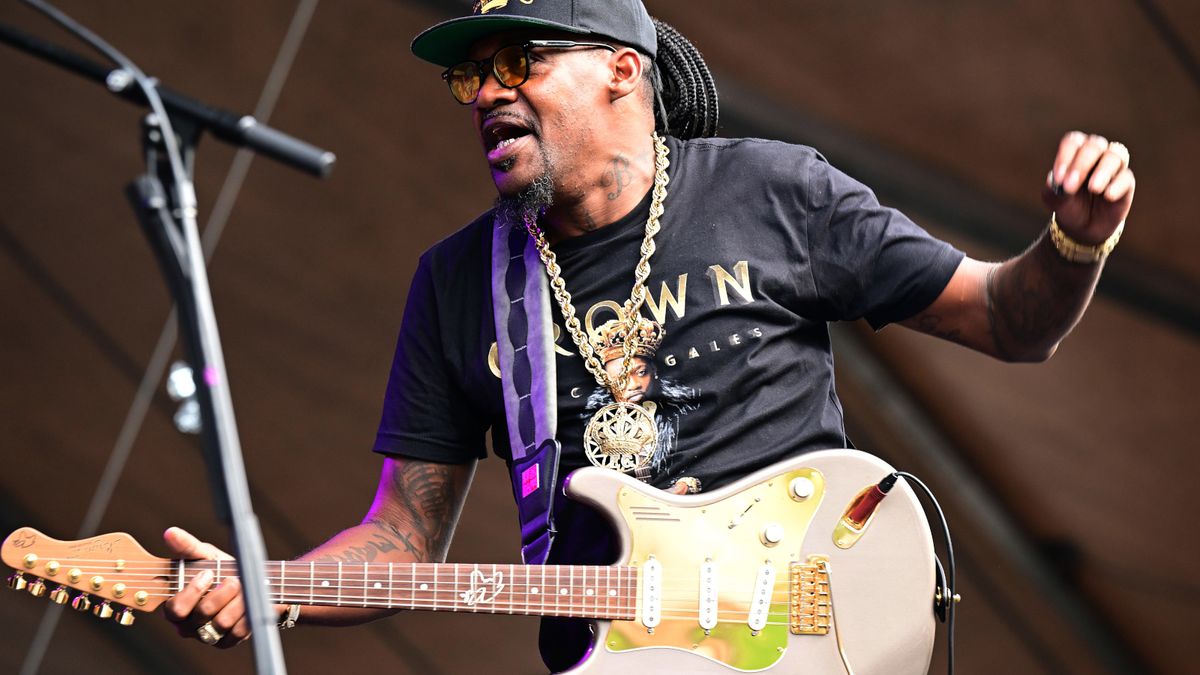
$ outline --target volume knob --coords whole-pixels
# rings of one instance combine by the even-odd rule
[[[811,479],[804,477],[797,477],[790,482],[789,490],[793,499],[799,501],[805,500],[812,496],[815,490],[815,486]]]

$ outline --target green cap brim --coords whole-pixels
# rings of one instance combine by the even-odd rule
[[[416,36],[411,45],[412,52],[421,59],[443,67],[448,67],[466,60],[470,46],[480,39],[497,32],[527,28],[545,28],[579,34],[588,34],[586,30],[556,22],[532,18],[499,15],[495,16],[478,15],[458,18],[435,25]]]

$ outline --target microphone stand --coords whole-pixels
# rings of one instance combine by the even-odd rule
[[[148,170],[130,183],[125,192],[154,251],[176,303],[186,357],[191,367],[202,418],[202,443],[218,518],[230,526],[251,627],[257,672],[284,675],[286,671],[275,615],[272,611],[265,572],[266,551],[257,517],[253,513],[196,218],[197,210],[192,177],[196,144],[204,128],[230,143],[241,145],[324,177],[335,162],[334,155],[265,126],[248,116],[237,116],[159,87],[119,52],[92,33],[41,0],[25,1],[121,65],[121,69],[109,69],[70,52],[0,24],[0,40],[68,69],[104,83],[109,90],[129,100],[151,106],[154,111],[143,118],[141,139]]]

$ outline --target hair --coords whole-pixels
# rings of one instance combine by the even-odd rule
[[[657,34],[657,56],[649,72],[650,99],[653,103],[656,131],[683,139],[716,136],[719,119],[719,102],[715,82],[699,50],[676,29],[657,18],[652,18]]]

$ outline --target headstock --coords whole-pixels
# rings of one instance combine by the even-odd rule
[[[127,533],[112,533],[75,541],[64,541],[51,538],[32,528],[19,528],[6,538],[0,551],[3,562],[16,570],[8,579],[9,588],[24,590],[37,597],[45,596],[57,604],[68,604],[77,611],[89,611],[101,619],[115,618],[122,625],[128,626],[134,622],[133,610],[152,611],[172,595],[172,560],[152,556]],[[72,590],[80,592],[73,598],[69,595]]]

